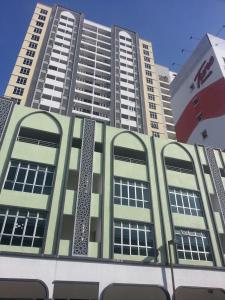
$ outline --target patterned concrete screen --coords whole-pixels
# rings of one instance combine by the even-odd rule
[[[80,170],[78,186],[77,200],[75,216],[73,245],[72,255],[78,255],[82,256],[84,255],[88,255],[89,228],[90,210],[91,201],[92,185],[92,179],[93,161],[94,149],[95,125],[95,121],[88,119],[84,119],[83,135],[81,151]]]

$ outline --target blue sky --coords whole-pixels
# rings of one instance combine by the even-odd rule
[[[157,63],[165,65],[171,68],[173,62],[181,64],[188,58],[189,52],[181,53],[181,49],[193,50],[199,41],[194,39],[190,40],[190,36],[201,38],[205,32],[216,34],[225,23],[225,0],[57,0],[45,0],[44,3],[51,5],[57,3],[67,7],[84,13],[86,18],[109,26],[115,24],[125,27],[138,32],[140,36],[148,40],[152,41],[155,59]],[[3,94],[11,73],[19,50],[36,3],[36,0],[1,0],[0,37],[0,95]],[[225,28],[220,32],[220,37],[225,38]],[[177,70],[178,66],[174,66],[173,69]]]

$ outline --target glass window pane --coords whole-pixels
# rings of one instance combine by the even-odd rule
[[[20,169],[18,173],[16,181],[22,183],[24,182],[26,174],[26,169]]]
[[[53,180],[53,175],[55,174],[51,173],[48,172],[46,178],[45,185],[50,186],[52,186]]]
[[[145,246],[145,232],[143,231],[139,231],[139,245],[144,246]]]
[[[121,246],[117,245],[114,245],[114,253],[122,254],[121,253]]]
[[[42,247],[42,245],[43,239],[41,238],[35,238],[34,240],[33,247],[38,247],[38,248]]]
[[[123,244],[129,244],[129,230],[128,229],[124,229],[123,232]]]
[[[187,196],[183,196],[184,207],[189,207],[188,198]]]
[[[128,246],[123,246],[123,254],[126,255],[130,255],[130,247]]]
[[[23,187],[23,184],[21,183],[15,183],[14,188],[15,191],[22,191]]]
[[[33,236],[34,232],[35,225],[36,219],[32,218],[28,218],[28,220],[26,228],[25,235],[29,236]]]
[[[114,204],[122,204],[120,202],[120,198],[114,197]],[[45,190],[45,189],[44,188],[44,190]]]
[[[11,165],[7,178],[7,180],[12,180],[12,182],[15,178],[16,173],[17,169],[16,167],[12,167]]]
[[[1,215],[0,216],[0,232],[1,232],[4,221],[5,217]]]
[[[42,192],[42,187],[40,186],[34,186],[33,192],[39,194],[43,193]]]
[[[10,245],[11,237],[12,236],[6,235],[2,235],[1,242],[1,244],[8,245]]]
[[[134,255],[138,255],[138,247],[131,247],[131,254]]]
[[[33,184],[34,182],[36,172],[32,170],[29,170],[28,173],[26,183]]]
[[[10,244],[17,246],[21,246],[22,241],[22,237],[20,236],[13,236],[12,241],[12,243]]]
[[[122,197],[126,197],[127,199],[128,195],[128,189],[126,185],[122,185]]]
[[[135,199],[135,190],[133,186],[129,186],[129,197],[133,199]]]
[[[115,185],[115,196],[120,196],[120,185],[116,184]]]
[[[26,184],[24,187],[24,192],[32,192],[33,186],[31,185]]]
[[[136,189],[137,197],[136,195],[137,199],[143,199],[142,194],[142,189],[137,187]]]
[[[145,200],[149,200],[150,196],[149,195],[149,190],[148,189],[144,189],[143,191],[144,197]]]
[[[22,235],[23,234],[24,226],[25,218],[18,218],[16,223],[15,225],[15,229],[14,233],[18,235]]]
[[[115,243],[121,244],[121,230],[119,228],[115,228],[115,235],[114,240],[115,238]]]
[[[4,189],[12,190],[13,188],[13,182],[9,181],[6,181],[4,187]]]
[[[147,256],[146,249],[147,248],[144,248],[140,247],[139,250],[141,256]]]
[[[148,232],[150,231],[146,232],[147,238],[147,246],[151,247],[155,246],[153,244],[153,236],[152,232]]]
[[[46,173],[42,172],[39,171],[37,175],[36,182],[35,184],[39,185],[43,185],[44,178],[45,174]]]
[[[178,207],[179,206],[183,206],[182,201],[181,195],[177,194],[176,196],[177,202]]]
[[[13,230],[15,219],[14,217],[7,217],[6,224],[5,223],[4,233],[11,234]]]
[[[171,205],[176,205],[175,196],[173,193],[170,193],[170,201]]]
[[[32,243],[32,238],[28,237],[24,237],[22,245],[24,246],[31,247]]]
[[[137,245],[137,231],[135,230],[131,230],[131,244],[133,245]]]

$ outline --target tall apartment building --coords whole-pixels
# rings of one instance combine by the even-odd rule
[[[225,296],[225,179],[224,175],[225,155],[219,150],[183,144],[113,127],[90,119],[70,117],[17,105],[3,98],[0,103],[0,238],[0,299],[40,299],[139,300],[223,300]]]
[[[176,73],[171,71],[167,67],[160,65],[156,65],[156,68],[159,80],[161,99],[161,104],[163,108],[163,114],[164,116],[167,135],[168,138],[176,140],[176,135],[171,104],[171,100],[170,85],[173,80],[176,76]]]
[[[177,139],[182,142],[203,144],[221,148],[223,151],[225,147],[224,131],[225,125],[225,40],[209,34],[206,34],[202,39],[187,61],[183,66],[174,80],[171,85],[173,113],[175,118]]]
[[[51,7],[41,4],[37,4],[36,8],[20,51],[4,96],[14,99],[21,104],[35,108],[70,116],[74,115],[91,118],[113,126],[128,129],[142,133],[147,133],[159,137],[167,137],[165,122],[160,97],[158,78],[155,67],[151,43],[140,38],[138,34],[134,32],[115,25],[108,27],[95,23],[86,19],[83,14],[58,6]]]

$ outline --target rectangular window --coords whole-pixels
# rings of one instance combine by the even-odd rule
[[[153,80],[150,78],[146,78],[146,82],[150,84],[153,84]]]
[[[152,109],[154,109],[155,110],[156,108],[156,104],[151,102],[149,104],[149,108]]]
[[[156,129],[160,128],[158,126],[158,123],[153,121],[151,121],[151,127]]]
[[[114,204],[124,205],[133,207],[148,208],[150,207],[150,202],[149,187],[147,183],[145,182],[128,179],[122,178],[114,178]]]
[[[152,101],[155,101],[155,95],[151,94],[148,94],[148,99]]]
[[[24,91],[24,89],[19,87],[14,87],[13,94],[22,96]]]
[[[145,68],[147,69],[151,69],[151,65],[146,63],[145,64]]]
[[[40,37],[37,35],[32,34],[31,39],[37,41],[39,41]]]
[[[40,15],[39,14],[38,19],[44,21],[46,20],[46,17],[42,15]]]
[[[44,23],[39,21],[37,21],[36,24],[36,26],[43,27],[44,25]]]
[[[42,29],[35,27],[34,28],[34,32],[40,34],[42,33]]]
[[[5,245],[15,246],[36,247],[40,248],[42,247],[45,229],[46,218],[46,214],[38,211],[29,210],[12,208],[6,208],[0,207],[0,244]]]
[[[32,193],[43,194],[47,194],[47,195],[51,194],[53,183],[54,171],[54,167],[52,166],[43,165],[30,162],[11,160],[5,182],[4,187],[5,189],[18,191]]]
[[[16,82],[20,84],[25,85],[27,81],[27,78],[19,76],[18,77]]]
[[[34,57],[35,55],[35,51],[31,50],[27,50],[26,53],[27,57],[28,56]]]
[[[20,73],[22,74],[29,75],[30,69],[29,68],[21,67]]]
[[[150,62],[150,58],[145,56],[144,57],[144,61],[146,62]]]
[[[33,42],[30,42],[29,45],[30,48],[37,49],[38,44]]]
[[[30,59],[24,58],[23,64],[31,66],[33,61]]]
[[[128,255],[151,256],[155,256],[154,239],[153,226],[145,223],[139,223],[128,221],[114,221],[114,253],[117,254]]]
[[[147,76],[152,76],[152,72],[147,70],[145,71],[146,75]]]
[[[158,132],[152,131],[152,135],[155,137],[160,138],[160,133]]]
[[[149,49],[148,45],[147,44],[143,44],[143,49]]]
[[[203,214],[201,202],[201,198],[199,193],[195,191],[192,191],[184,189],[169,187],[169,193],[171,212],[176,213],[195,216],[203,216]]]
[[[154,92],[154,88],[151,86],[147,86],[147,90],[150,92]]]
[[[195,260],[212,261],[212,257],[210,241],[209,237],[207,232],[201,231],[196,231],[188,229],[176,229],[175,232],[175,237],[178,256],[179,259],[191,260]]]
[[[150,112],[150,117],[153,119],[157,119],[157,113],[154,112]]]
[[[41,9],[40,13],[46,15],[48,14],[48,11],[43,9]]]

